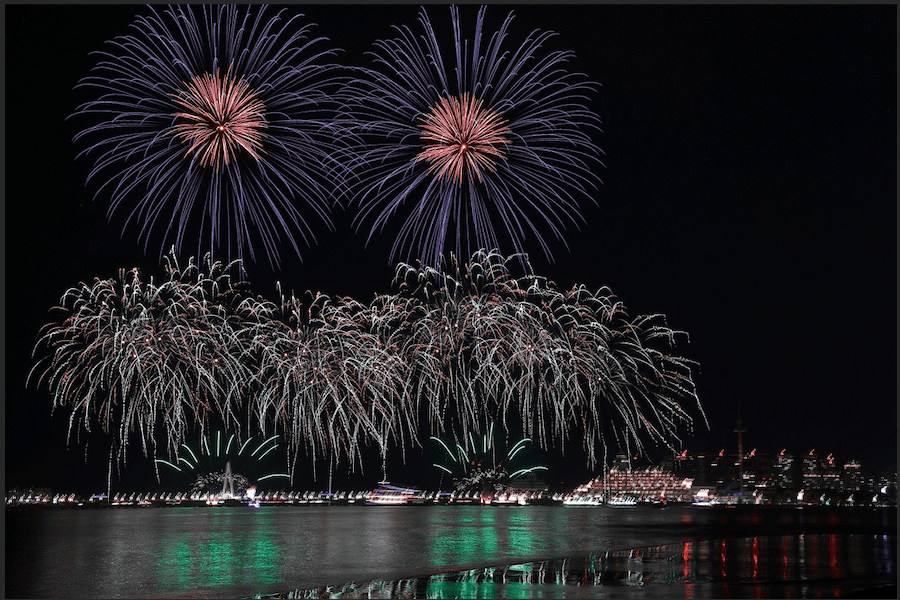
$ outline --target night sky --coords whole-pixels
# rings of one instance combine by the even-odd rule
[[[586,198],[581,205],[587,226],[566,232],[569,248],[550,242],[556,263],[548,264],[537,245],[530,249],[534,269],[565,289],[582,282],[594,290],[608,285],[633,314],[666,313],[669,325],[691,334],[682,352],[702,365],[695,378],[710,430],[696,411],[697,433],[683,441],[689,451],[736,451],[735,420],[742,416],[746,450],[832,453],[838,462],[858,458],[867,472],[897,463],[897,193],[896,6],[595,6],[516,7],[509,42],[512,46],[536,28],[556,30],[550,49],[571,49],[578,56],[569,66],[603,85],[591,105],[604,122],[595,142],[606,152],[595,206]],[[127,29],[146,6],[6,6],[6,485],[105,490],[105,437],[94,435],[87,465],[81,443],[66,449],[66,413],[52,414],[49,392],[25,385],[38,332],[66,289],[82,281],[114,277],[120,267],[138,267],[148,275],[162,275],[156,246],[145,255],[134,226],[122,232],[122,215],[106,220],[107,196],[92,200],[96,185],[84,185],[91,163],[70,140],[84,123],[65,120],[91,92],[72,89],[96,62],[88,54]],[[337,213],[335,232],[322,231],[316,246],[303,250],[303,261],[285,260],[276,274],[266,265],[246,265],[254,291],[274,299],[276,279],[288,290],[353,296],[364,302],[392,290],[393,266],[387,260],[394,229],[368,243],[350,227],[350,214]],[[296,6],[342,52],[341,63],[371,66],[364,53],[375,40],[394,36],[391,25],[407,25],[418,33],[418,6]],[[549,480],[572,487],[592,476],[581,453],[542,456],[553,468]],[[122,486],[152,487],[152,471],[135,448]],[[450,36],[449,9],[435,6],[428,9],[439,36]],[[497,5],[488,9],[488,32],[495,31],[511,8]],[[464,35],[471,38],[476,7],[463,7]],[[415,484],[413,455],[407,473],[396,467],[397,479]]]

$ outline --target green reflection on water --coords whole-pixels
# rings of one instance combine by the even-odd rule
[[[426,590],[426,598],[439,600],[461,598],[496,598],[525,599],[549,597],[555,597],[558,592],[552,591],[554,586],[537,588],[531,584],[515,582],[508,582],[500,584],[492,581],[452,581],[443,579],[439,576],[433,576],[428,583]],[[549,591],[550,595],[546,596]]]
[[[472,581],[457,582],[438,580],[429,582],[427,589],[426,594],[429,599],[476,598],[495,598],[497,593],[495,588],[498,587],[492,582],[483,582],[479,583]]]
[[[227,508],[201,509],[196,511],[218,511],[211,514],[197,513],[198,520],[193,524],[168,533],[155,553],[159,580],[168,587],[181,590],[202,587],[222,588],[242,583],[254,585],[280,583],[278,575],[281,558],[278,546],[272,541],[273,531],[273,515],[268,511],[262,510],[245,513],[231,511]]]
[[[509,524],[510,546],[511,550],[515,553],[530,554],[534,548],[532,527],[533,521],[533,514],[522,511],[507,513],[509,516],[508,520]]]
[[[429,547],[434,565],[439,568],[468,564],[489,562],[499,555],[531,553],[535,547],[532,525],[533,517],[517,511],[486,506],[482,507],[459,507],[454,510],[470,512],[456,521],[455,526],[445,525],[437,528],[430,541]]]

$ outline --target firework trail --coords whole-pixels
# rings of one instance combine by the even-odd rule
[[[693,425],[683,401],[698,401],[692,374],[695,363],[671,352],[682,332],[668,328],[662,315],[630,317],[606,287],[593,293],[582,285],[563,292],[531,270],[527,257],[479,251],[461,266],[452,254],[441,269],[403,264],[397,266],[394,293],[376,296],[370,304],[316,293],[305,302],[292,295],[275,303],[249,293],[226,276],[229,266],[208,263],[204,273],[191,261],[184,271],[169,257],[165,283],[144,282],[137,270],[122,270],[117,280],[99,280],[72,288],[62,297],[62,318],[45,326],[34,353],[47,349],[30,373],[49,388],[56,406],[68,408],[70,440],[77,421],[88,433],[95,422],[111,436],[110,477],[114,459],[123,462],[131,433],[139,432],[145,455],[162,443],[177,460],[188,429],[206,430],[214,422],[241,438],[243,430],[284,436],[292,479],[300,455],[363,467],[363,447],[377,448],[384,476],[388,452],[422,444],[424,434],[459,440],[482,433],[486,423],[495,423],[508,433],[531,438],[544,450],[565,442],[572,433],[580,434],[591,467],[610,444],[641,453],[648,440],[676,450],[680,427]]]
[[[446,442],[436,437],[430,438],[444,451],[442,464],[434,463],[433,466],[454,477],[453,482],[456,493],[480,492],[482,494],[505,492],[509,488],[512,481],[527,474],[548,468],[540,465],[521,468],[510,473],[510,465],[514,459],[530,442],[530,438],[523,438],[516,442],[498,462],[497,457],[497,449],[494,443],[494,427],[492,423],[479,445],[470,431],[461,444],[457,441]]]
[[[227,434],[218,430],[214,435],[201,436],[201,442],[193,449],[185,443],[178,448],[178,454],[168,457],[172,460],[156,459],[157,465],[163,465],[192,479],[192,491],[219,492],[223,487],[225,464],[229,462],[233,465],[235,486],[242,494],[253,482],[243,473],[251,473],[261,465],[264,457],[270,454],[278,448],[277,435],[260,440],[249,437],[245,440],[235,433]],[[269,473],[258,477],[258,481],[289,478],[286,473]]]
[[[442,253],[449,248],[463,257],[476,248],[497,248],[502,237],[510,237],[514,252],[522,252],[527,237],[535,239],[549,259],[551,251],[540,230],[546,228],[561,242],[566,223],[580,224],[579,200],[596,188],[600,151],[591,140],[590,131],[599,129],[600,120],[585,104],[597,86],[579,74],[566,72],[564,66],[574,55],[564,51],[541,51],[555,33],[535,31],[519,46],[505,49],[503,44],[513,17],[512,12],[486,44],[483,38],[485,9],[479,10],[472,44],[462,38],[458,9],[451,7],[455,62],[447,63],[425,9],[419,18],[424,34],[418,37],[407,27],[397,28],[398,38],[378,41],[372,54],[376,69],[360,69],[361,74],[348,88],[347,109],[361,138],[368,142],[358,150],[351,166],[358,176],[353,186],[353,202],[359,203],[356,225],[370,224],[369,240],[391,220],[404,220],[390,257],[420,258],[427,266],[439,267]]]
[[[167,257],[168,278],[159,285],[143,279],[138,269],[120,270],[118,279],[99,279],[70,288],[62,297],[61,318],[44,326],[34,354],[45,348],[47,353],[36,363],[28,378],[37,377],[37,385],[46,384],[54,398],[54,408],[69,407],[69,441],[78,424],[89,434],[95,421],[113,439],[110,451],[110,478],[114,461],[124,465],[129,437],[138,432],[145,455],[155,454],[159,436],[170,452],[178,450],[190,426],[197,424],[202,430],[214,415],[229,428],[239,428],[241,387],[251,374],[240,360],[242,351],[235,322],[226,306],[233,291],[225,264],[208,262],[204,273],[191,261],[183,272],[173,258]]]
[[[281,246],[290,245],[299,256],[299,239],[309,246],[314,240],[313,228],[322,224],[329,227],[334,185],[340,178],[339,165],[332,159],[337,144],[348,136],[337,135],[331,113],[340,68],[325,62],[333,52],[318,49],[326,39],[312,37],[310,25],[300,25],[300,15],[288,19],[282,10],[270,17],[265,7],[241,9],[230,6],[203,7],[199,17],[191,6],[170,6],[135,20],[132,33],[110,41],[92,72],[76,86],[98,91],[99,97],[80,106],[74,114],[94,121],[74,138],[95,161],[87,180],[103,179],[97,193],[111,196],[109,213],[127,213],[126,227],[132,223],[139,227],[146,252],[152,234],[162,231],[162,248],[182,249],[194,231],[202,232],[196,243],[198,256],[208,251],[227,260],[234,258],[257,260],[257,246],[273,266],[279,264]]]
[[[410,336],[405,356],[417,375],[432,370],[411,389],[421,401],[429,403],[432,429],[437,424],[451,429],[455,438],[463,440],[467,432],[480,432],[479,422],[521,423],[524,435],[537,441],[543,449],[565,441],[571,431],[584,431],[583,444],[592,467],[598,460],[596,452],[614,441],[619,447],[643,451],[645,438],[675,448],[679,425],[691,426],[693,420],[680,401],[693,399],[702,413],[692,377],[693,362],[669,352],[682,332],[668,328],[663,315],[630,317],[606,287],[594,293],[581,285],[560,293],[553,283],[532,273],[527,260],[479,250],[462,269],[452,256],[442,270],[400,263],[397,269],[398,297],[418,299],[414,329],[429,332],[421,337]],[[513,277],[512,263],[527,266],[524,276]]]
[[[384,469],[388,444],[392,440],[404,447],[408,440],[415,441],[416,423],[405,402],[405,365],[393,351],[394,345],[374,332],[377,322],[369,308],[347,297],[334,302],[327,296],[318,293],[308,305],[293,296],[283,304],[285,318],[275,322],[267,334],[254,341],[255,352],[261,357],[258,381],[259,393],[255,408],[260,428],[272,421],[286,433],[292,461],[292,474],[301,449],[305,449],[313,460],[326,457],[337,464],[346,457],[353,468],[357,462],[362,466],[359,446],[377,445]]]

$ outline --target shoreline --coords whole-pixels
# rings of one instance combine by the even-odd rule
[[[827,545],[839,537],[844,544],[855,535],[857,544],[877,534],[843,532],[712,538],[686,538],[680,542],[567,557],[446,571],[391,580],[375,579],[358,584],[354,582],[255,595],[248,598],[268,600],[338,598],[479,598],[502,597],[557,598],[652,598],[667,597],[690,598],[772,598],[795,597],[897,598],[896,557],[897,535],[881,535],[894,550],[882,574],[876,568],[845,575],[843,568],[830,563],[827,573],[806,565],[794,565],[791,572],[785,567],[780,580],[776,577],[771,564],[760,572],[758,550],[760,544],[775,545],[787,541]],[[719,561],[715,555],[698,557],[690,549],[705,546],[722,549]],[[729,576],[726,555],[732,563],[754,566]]]
[[[619,507],[607,502],[575,504],[567,507],[563,499],[544,497],[530,499],[526,502],[512,502],[500,501],[480,502],[472,499],[430,500],[422,502],[392,503],[369,502],[364,499],[352,500],[312,497],[304,498],[268,500],[230,499],[217,500],[213,502],[202,499],[166,500],[162,499],[109,501],[83,500],[24,502],[6,502],[6,510],[34,510],[57,509],[63,510],[129,508],[172,508],[281,507],[324,506],[346,507],[365,506],[389,506],[420,507],[449,506],[487,506],[499,508],[515,508],[531,506],[552,506],[572,509],[621,508],[627,509],[629,506]],[[813,510],[864,510],[897,509],[897,503],[826,504],[810,502],[772,503],[730,502],[718,502],[710,504],[671,501],[666,503],[638,501],[630,506],[646,507],[660,509],[688,507],[702,510],[717,509],[752,509],[789,508]]]

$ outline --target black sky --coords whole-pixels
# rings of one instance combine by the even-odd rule
[[[574,283],[610,287],[634,314],[665,312],[671,326],[691,333],[684,352],[702,365],[696,380],[711,429],[684,440],[688,450],[735,450],[734,422],[741,411],[746,449],[832,452],[838,461],[860,458],[866,471],[897,463],[897,191],[896,6],[553,6],[489,7],[488,30],[495,30],[511,8],[516,12],[508,41],[514,45],[536,28],[556,30],[550,49],[571,49],[578,57],[569,66],[603,85],[592,105],[605,124],[595,140],[606,154],[595,205],[584,202],[585,227],[567,233],[568,248],[554,244],[555,264],[549,264],[532,248],[534,268],[566,289]],[[94,187],[83,185],[90,167],[71,140],[79,125],[65,119],[88,96],[72,88],[95,65],[90,53],[127,29],[144,6],[6,6],[6,484],[61,486],[105,481],[105,458],[100,450],[85,467],[81,446],[66,451],[64,414],[51,418],[49,393],[24,386],[38,332],[65,289],[81,281],[114,276],[119,268],[137,266],[148,273],[159,274],[158,247],[145,256],[134,228],[121,232],[121,218],[107,223],[104,197],[92,202]],[[248,265],[251,282],[259,293],[273,297],[276,278],[288,289],[354,296],[363,301],[391,290],[390,237],[382,236],[369,245],[338,215],[336,232],[321,232],[318,245],[303,252],[303,262],[288,260],[275,275],[266,266]],[[311,6],[294,6],[340,49],[344,63],[370,65],[364,53],[375,40],[393,36],[392,24],[417,28],[417,6]],[[428,11],[439,35],[450,37],[449,9],[434,5]],[[569,478],[577,483],[587,475],[582,456],[567,455]],[[471,36],[475,7],[463,7],[464,31]]]

